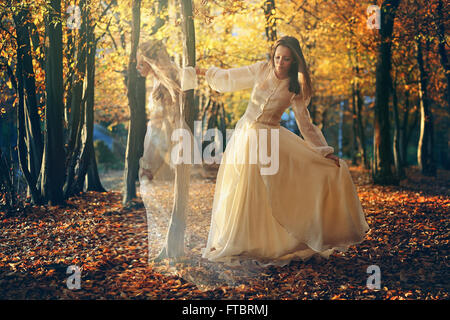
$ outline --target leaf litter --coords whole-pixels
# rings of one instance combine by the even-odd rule
[[[370,183],[367,172],[360,168],[349,166],[371,230],[364,241],[345,252],[334,252],[329,259],[316,258],[295,262],[283,267],[272,266],[264,268],[248,265],[241,267],[230,267],[201,259],[201,250],[207,242],[215,179],[191,179],[186,235],[185,239],[186,255],[176,261],[163,260],[159,262],[151,261],[160,251],[164,241],[173,201],[173,183],[156,183],[152,189],[152,202],[147,209],[139,198],[128,206],[123,206],[121,192],[86,192],[68,199],[66,206],[27,206],[11,217],[0,211],[0,299],[270,299],[388,299],[397,300],[420,299],[432,300],[449,298],[448,228],[449,196],[449,171],[439,170],[438,177],[423,177],[415,167],[407,170],[408,179],[402,180],[399,186],[377,186]],[[366,284],[368,277],[367,268],[372,265],[379,265],[381,273],[381,289],[369,289]],[[67,285],[68,276],[67,269],[72,264],[81,269],[81,288],[70,290]]]

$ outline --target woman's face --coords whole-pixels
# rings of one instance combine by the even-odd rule
[[[291,50],[287,47],[280,45],[276,48],[276,50],[274,56],[274,64],[278,75],[283,77],[287,76],[293,62],[294,57],[292,55]]]

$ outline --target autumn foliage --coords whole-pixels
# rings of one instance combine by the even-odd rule
[[[84,0],[78,1],[0,1],[0,299],[368,299],[408,299],[449,300],[449,174],[448,137],[450,82],[448,55],[448,4],[443,0],[249,1],[221,0],[214,1],[192,0],[195,29],[196,65],[203,69],[212,66],[224,68],[239,67],[266,59],[274,38],[289,34],[298,38],[311,73],[314,93],[310,107],[312,120],[324,133],[328,141],[348,163],[371,230],[365,240],[344,253],[334,253],[329,260],[316,259],[263,269],[229,268],[201,260],[201,252],[208,235],[216,171],[206,178],[194,178],[189,188],[189,209],[187,213],[186,255],[175,261],[152,261],[162,247],[174,201],[174,188],[172,182],[154,182],[152,208],[145,208],[140,196],[122,205],[123,194],[115,188],[103,193],[83,190],[85,170],[73,192],[58,206],[32,204],[23,171],[37,159],[33,182],[38,182],[41,156],[30,144],[39,140],[32,133],[46,134],[47,89],[46,80],[51,73],[46,67],[49,42],[46,32],[51,25],[61,27],[62,71],[60,118],[52,123],[62,124],[64,139],[59,145],[72,158],[73,174],[81,153],[79,144],[86,131],[93,134],[93,129],[83,129],[84,110],[89,110],[90,123],[103,124],[124,150],[120,154],[124,159],[130,116],[127,98],[128,66],[131,48],[132,3],[140,3],[140,40],[162,40],[174,61],[181,66],[183,59],[182,22],[179,1],[114,1]],[[201,77],[196,94],[196,119],[232,129],[244,112],[250,95],[250,90],[221,94],[213,92]],[[368,6],[388,7],[396,3],[392,34],[388,36],[390,69],[386,74],[391,80],[378,93],[386,102],[382,121],[376,123],[377,69],[381,44],[380,30],[368,28]],[[397,185],[376,185],[370,177],[380,123],[385,129],[383,147]],[[367,268],[374,265],[381,269],[381,288],[373,290],[367,287]],[[81,270],[81,289],[68,289],[68,266],[78,266]],[[88,33],[72,27],[77,5],[82,6]],[[31,127],[22,133],[22,168],[18,163],[18,123]],[[53,9],[48,3],[61,4],[61,18],[48,21]],[[89,100],[91,106],[74,114],[75,107]],[[99,170],[103,184],[108,180],[109,171]],[[83,55],[89,54],[91,65],[82,67]],[[147,77],[147,100],[153,84]],[[69,161],[60,152],[58,165]],[[22,70],[21,60],[28,59],[27,70]],[[420,170],[422,157],[429,170]],[[96,142],[96,151],[86,148],[91,156],[100,150]],[[29,50],[17,45],[25,39]],[[79,140],[69,140],[71,130]],[[424,143],[426,154],[418,152]]]

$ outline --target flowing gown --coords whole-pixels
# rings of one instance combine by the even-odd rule
[[[340,167],[332,160],[324,157],[335,150],[326,141],[320,129],[312,123],[308,109],[309,99],[305,101],[301,96],[288,91],[289,79],[278,79],[272,66],[265,60],[245,67],[225,69],[210,66],[205,75],[207,83],[216,91],[225,92],[253,88],[245,114],[240,118],[223,154],[216,181],[209,236],[201,257],[209,260],[234,265],[250,260],[265,265],[284,265],[293,260],[307,259],[316,253],[327,258],[334,250],[345,251],[351,245],[362,242],[369,228],[346,162],[340,159]],[[281,115],[291,105],[303,139],[280,125]],[[263,150],[266,144],[267,154],[273,155],[271,163],[262,157],[259,150]],[[255,154],[261,156],[255,162]]]
[[[143,154],[139,161],[140,172],[139,177],[141,185],[141,193],[146,194],[151,183],[148,176],[146,175],[146,171],[151,172],[154,180],[172,180],[174,177],[174,166],[171,160],[171,152],[174,145],[171,139],[172,133],[177,127],[175,115],[179,107],[176,103],[172,101],[169,91],[160,81],[152,78],[153,84],[150,91],[147,110],[149,117],[144,143],[144,147]],[[176,81],[180,78],[180,86],[183,91],[197,88],[197,77],[194,67],[188,67],[180,68],[174,63],[170,64],[176,71],[177,76]]]

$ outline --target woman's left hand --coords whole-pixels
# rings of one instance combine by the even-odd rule
[[[340,167],[339,158],[335,155],[331,153],[332,154],[329,154],[325,157],[327,158],[335,161],[337,166]]]

